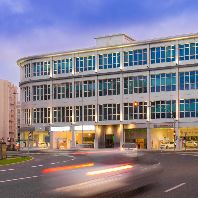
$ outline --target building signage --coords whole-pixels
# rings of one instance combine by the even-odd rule
[[[156,128],[173,128],[173,124],[171,123],[163,123],[161,124],[154,124],[153,127]]]
[[[51,127],[51,131],[56,132],[66,131],[70,131],[70,126],[65,126],[63,127]]]
[[[80,125],[78,126],[74,126],[74,130],[77,131],[82,131],[82,129],[86,131],[94,131],[95,130],[95,126],[93,125]]]

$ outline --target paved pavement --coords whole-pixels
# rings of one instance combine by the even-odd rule
[[[153,198],[163,197],[166,198],[179,198],[198,198],[198,152],[147,152],[137,161],[122,155],[116,150],[88,151],[82,151],[42,152],[30,153],[34,158],[33,160],[25,163],[0,167],[0,193],[1,197],[11,198],[26,197],[76,197],[80,195],[82,197],[88,196],[93,198],[92,193],[98,192],[102,198],[108,195],[107,197],[117,194],[117,197]],[[150,165],[158,164],[155,162],[159,162],[163,168],[163,172],[161,174],[158,170],[154,175]],[[135,190],[127,192],[125,187],[134,186],[138,183],[139,186],[145,184],[145,186]],[[153,174],[149,178],[155,179],[153,184],[147,185],[148,178],[144,177],[148,172]],[[98,174],[97,170],[116,171],[118,172]],[[110,194],[100,194],[105,191],[105,190],[111,192]],[[115,169],[120,167],[124,169],[122,170]],[[131,167],[126,167],[129,163]],[[91,173],[97,174],[99,175],[91,175]],[[126,168],[130,169],[124,170]],[[78,194],[73,194],[74,192]]]

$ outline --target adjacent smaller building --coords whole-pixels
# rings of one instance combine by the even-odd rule
[[[0,91],[1,95],[0,100],[0,139],[1,141],[5,141],[9,147],[13,147],[15,142],[17,127],[17,118],[16,112],[17,114],[17,87],[13,84],[10,82],[6,80],[0,80]]]

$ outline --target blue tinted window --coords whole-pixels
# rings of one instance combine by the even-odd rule
[[[151,64],[157,63],[161,63],[175,61],[175,48],[176,50],[175,46],[168,46],[164,47],[160,47],[152,48],[150,49],[151,53]]]

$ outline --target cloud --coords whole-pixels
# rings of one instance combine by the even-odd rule
[[[197,23],[198,13],[196,12],[181,12],[180,15],[173,16],[167,17],[163,19],[158,21],[158,20],[148,23],[141,24],[121,27],[120,30],[125,33],[129,33],[131,37],[133,37],[138,40],[150,39],[162,37],[179,35],[191,33],[196,33],[198,32],[198,28],[195,24]]]
[[[73,32],[67,30],[67,29],[60,27],[56,27],[50,26],[52,27],[47,27],[37,28],[33,29],[29,34],[25,33],[19,35],[11,37],[13,38],[0,37],[1,49],[3,49],[0,54],[0,67],[1,65],[0,79],[7,79],[13,82],[18,85],[20,78],[19,72],[19,68],[16,63],[18,59],[26,56],[30,56],[39,54],[43,54],[61,51],[65,51],[74,49],[81,48],[89,47],[94,45],[93,35],[87,34],[87,32],[83,32],[77,31],[77,29]]]
[[[28,0],[0,0],[0,7],[3,8],[9,9],[10,12],[16,14],[14,13],[18,14],[21,14],[27,11],[28,4]]]
[[[19,69],[16,63],[17,59],[21,58],[25,56],[29,56],[37,54],[42,54],[50,52],[63,51],[82,48],[91,47],[95,45],[94,37],[101,35],[106,35],[116,33],[125,33],[138,40],[157,38],[167,36],[171,36],[189,33],[194,32],[194,33],[198,32],[198,28],[195,24],[198,17],[198,13],[194,12],[181,12],[180,15],[173,16],[164,18],[163,20],[158,20],[151,22],[131,25],[130,23],[121,27],[116,26],[115,24],[111,26],[99,26],[92,28],[83,28],[85,29],[69,26],[70,27],[58,26],[44,26],[35,28],[28,31],[22,31],[20,34],[14,35],[11,37],[5,37],[5,35],[0,37],[1,49],[3,49],[0,54],[0,65],[1,67],[0,78],[8,79],[14,83],[18,84],[19,80]]]

